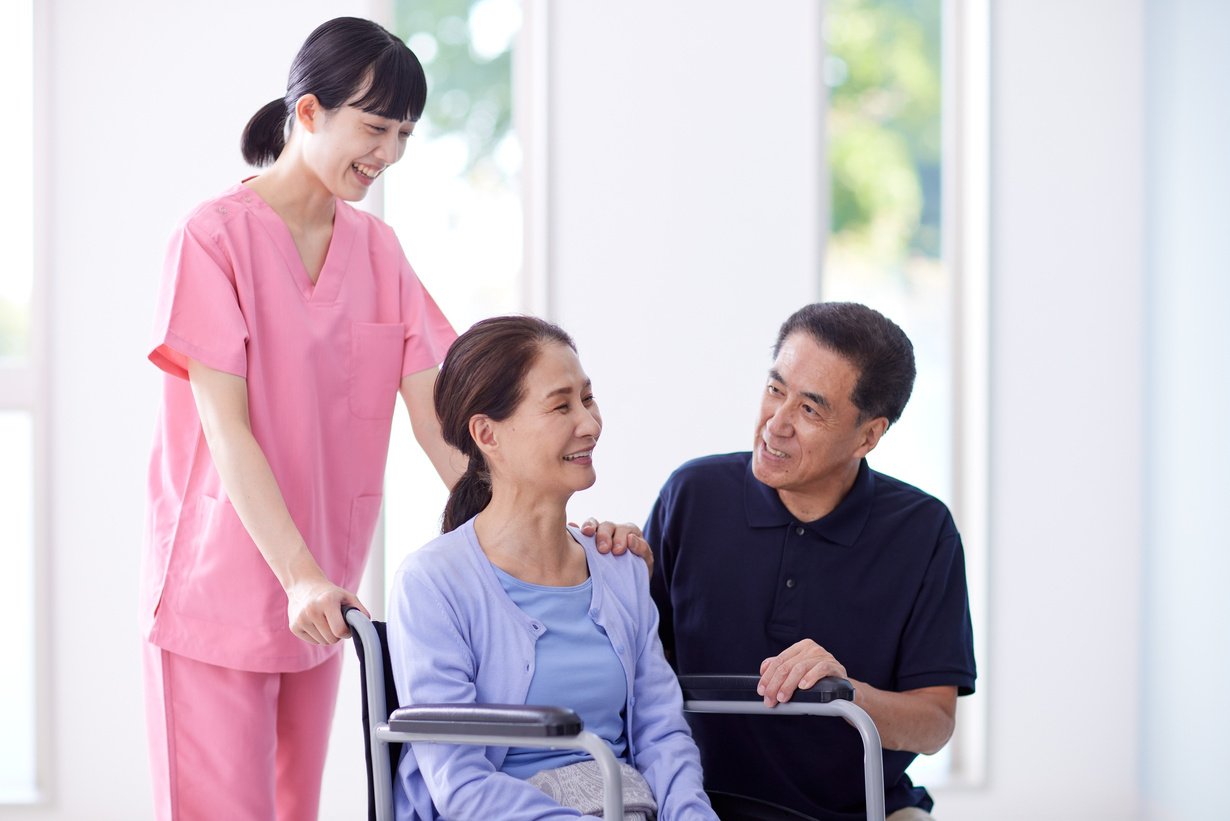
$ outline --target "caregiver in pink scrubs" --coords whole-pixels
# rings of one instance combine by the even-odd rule
[[[376,525],[394,406],[400,392],[417,440],[449,487],[465,469],[465,458],[444,444],[431,400],[436,368],[456,335],[409,265],[391,228],[353,206],[387,167],[399,160],[425,104],[426,84],[421,65],[405,44],[372,21],[338,17],[312,32],[292,64],[286,93],[260,110],[244,130],[242,149],[249,163],[271,167],[196,208],[176,230],[166,260],[150,360],[167,374],[149,473],[148,520],[141,600],[148,729],[157,818],[297,821],[317,817],[321,777],[341,665],[336,643],[349,634],[340,614],[343,603],[362,607],[355,594]],[[613,540],[645,550],[635,534],[622,529]]]

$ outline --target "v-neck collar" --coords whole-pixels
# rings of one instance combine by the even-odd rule
[[[288,226],[273,208],[256,192],[241,182],[236,188],[238,197],[258,218],[283,259],[287,272],[304,301],[316,304],[330,303],[336,300],[348,263],[355,236],[353,215],[349,206],[340,199],[335,199],[334,219],[331,238],[322,267],[313,285]]]

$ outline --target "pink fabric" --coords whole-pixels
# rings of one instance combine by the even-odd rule
[[[166,260],[150,360],[167,373],[148,478],[148,520],[141,600],[142,627],[148,640],[166,650],[210,664],[259,672],[288,672],[313,668],[337,650],[297,640],[288,629],[285,595],[227,499],[209,453],[186,374],[187,359],[246,378],[251,425],[294,520],[321,568],[334,583],[351,590],[358,584],[379,512],[392,415],[401,377],[435,366],[456,335],[410,268],[391,228],[338,200],[331,244],[316,285],[311,284],[287,227],[256,193],[241,185],[198,208],[177,231]]]
[[[286,674],[255,673],[214,666],[170,653],[146,642],[143,655],[149,749],[155,801],[155,818],[161,821],[187,821],[225,819],[232,821],[315,821],[318,812],[321,781],[343,657],[336,655],[310,670]]]

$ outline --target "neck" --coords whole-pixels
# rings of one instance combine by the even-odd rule
[[[822,485],[797,491],[777,490],[778,495],[786,509],[800,522],[812,522],[820,519],[832,512],[848,494],[857,479],[861,459],[836,475],[825,477]]]
[[[488,559],[502,570],[524,581],[549,586],[570,586],[582,583],[589,576],[583,548],[572,538],[566,527],[566,499],[537,498],[517,488],[504,487],[498,481],[493,484],[491,502],[475,519],[475,530],[480,545]]]
[[[292,141],[283,151],[275,163],[264,172],[245,184],[255,192],[293,229],[303,230],[332,226],[335,209],[335,199],[332,193],[320,182],[303,161],[296,144]]]

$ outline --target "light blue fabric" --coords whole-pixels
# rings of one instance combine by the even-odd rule
[[[578,713],[587,729],[606,741],[617,758],[626,762],[626,741],[624,737],[622,711],[628,693],[619,660],[605,634],[590,617],[592,578],[574,587],[552,587],[533,584],[516,578],[493,565],[493,569],[503,588],[518,608],[537,620],[545,629],[535,645],[535,671],[526,696],[526,704],[568,707]],[[544,769],[563,767],[592,757],[582,750],[553,750],[525,747],[509,749],[501,770],[524,780]]]
[[[519,609],[505,593],[476,539],[472,520],[408,556],[395,576],[388,620],[389,646],[398,693],[402,703],[525,703],[535,668],[535,646],[543,632],[542,625]],[[665,661],[658,635],[657,611],[649,596],[647,568],[639,557],[599,555],[591,539],[573,533],[586,552],[592,584],[590,617],[605,631],[619,660],[628,694],[624,725],[631,763],[642,773],[659,803],[659,819],[717,819],[703,791],[699,755],[682,714],[682,699],[673,671]],[[578,818],[580,813],[560,806],[532,785],[500,771],[508,748],[418,744],[405,748],[394,787],[397,818],[406,821],[437,818],[518,820]]]

